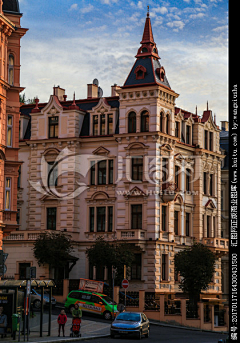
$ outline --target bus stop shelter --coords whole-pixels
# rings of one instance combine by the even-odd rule
[[[44,300],[44,290],[49,290],[49,298],[48,321],[48,336],[52,335],[51,334],[51,325],[52,305],[51,307],[52,299],[52,288],[55,287],[55,282],[52,280],[39,280],[34,279],[30,280],[31,284],[31,288],[40,290],[41,296],[40,320],[40,337],[42,337],[43,329],[43,322]],[[0,293],[14,293],[13,313],[17,313],[17,310],[19,302],[19,292],[24,292],[25,299],[27,296],[27,284],[28,280],[0,280]]]

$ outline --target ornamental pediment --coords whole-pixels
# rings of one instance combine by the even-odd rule
[[[97,155],[107,155],[111,152],[109,150],[101,146],[101,147],[98,148],[93,151],[92,154]]]
[[[51,95],[48,103],[47,104],[41,111],[42,114],[48,114],[53,115],[53,116],[58,114],[62,112],[63,110],[63,108],[59,101],[58,97],[54,95]]]
[[[94,106],[90,112],[95,112],[104,114],[105,112],[107,113],[112,110],[111,106],[108,104],[106,99],[104,98],[100,98],[100,99],[97,105],[95,107]]]
[[[126,191],[125,197],[145,197],[147,196],[146,193],[144,193],[141,189],[136,186],[134,187],[130,190],[127,193]]]

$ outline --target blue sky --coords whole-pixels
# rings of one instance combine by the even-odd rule
[[[208,101],[210,107],[217,117],[217,123],[220,124],[220,120],[227,120],[228,110],[228,0],[171,0],[165,1],[97,0],[88,1],[84,0],[39,0],[35,1],[27,0],[20,0],[20,9],[23,14],[21,25],[29,30],[21,42],[21,85],[25,87],[26,98],[31,98],[37,95],[41,101],[48,101],[53,85],[59,85],[66,89],[66,93],[71,100],[74,90],[77,98],[87,98],[87,84],[92,82],[94,78],[98,79],[104,95],[109,97],[113,83],[123,84],[135,60],[135,56],[140,45],[148,6],[149,5],[154,38],[161,58],[160,63],[164,66],[171,88],[179,94],[176,105],[184,109],[194,112],[197,104],[199,116],[205,108]]]

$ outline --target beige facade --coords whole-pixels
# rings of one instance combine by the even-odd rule
[[[152,35],[147,34],[146,26],[151,24],[147,16],[142,43],[142,50],[139,49],[136,62],[123,87],[112,86],[112,97],[99,98],[94,85],[88,85],[88,99],[67,101],[63,94],[59,95],[59,88],[55,87],[48,103],[22,106],[20,154],[23,163],[18,201],[20,212],[20,228],[5,239],[4,244],[9,255],[8,262],[9,276],[20,277],[20,269],[27,263],[37,266],[32,253],[33,243],[39,233],[52,229],[65,232],[73,238],[75,247],[74,256],[80,258],[69,274],[69,278],[97,278],[100,272],[89,266],[85,254],[86,248],[92,245],[100,234],[108,241],[127,241],[133,245],[136,255],[136,260],[131,272],[130,290],[137,290],[141,289],[171,294],[179,292],[178,281],[174,268],[174,254],[196,242],[202,242],[218,254],[214,279],[206,293],[222,295],[221,257],[228,252],[228,239],[221,237],[221,162],[223,158],[219,144],[219,129],[212,117],[212,111],[207,108],[202,117],[176,107],[175,103],[178,96],[169,86],[163,67],[156,68],[158,75],[153,83],[148,77],[151,71],[147,69],[157,63],[159,58]],[[37,277],[44,276],[49,277],[47,268],[37,267]],[[106,269],[102,277],[107,279],[108,273]]]

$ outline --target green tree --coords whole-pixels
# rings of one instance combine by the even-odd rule
[[[184,293],[188,294],[190,303],[194,306],[196,306],[198,301],[199,301],[201,292],[207,288],[212,279],[214,273],[216,256],[209,248],[200,243],[195,243],[192,247],[188,248],[177,253],[174,258],[175,262],[175,267],[176,271],[180,273],[181,278],[179,287]]]
[[[130,244],[124,243],[110,243],[104,240],[105,239],[101,236],[96,239],[96,240],[93,246],[87,249],[86,250],[86,254],[89,260],[89,263],[94,266],[98,269],[102,269],[107,266],[108,270],[112,270],[112,267],[116,269],[115,281],[115,285],[120,285],[124,275],[124,264],[127,268],[127,273],[129,268],[134,260],[134,254],[133,249]],[[110,277],[109,281],[110,285],[112,283],[112,279]]]
[[[49,270],[54,267],[55,273],[55,278],[57,278],[56,272],[61,268],[65,267],[68,263],[70,254],[73,250],[73,246],[72,242],[64,233],[60,232],[59,233],[53,232],[47,232],[39,235],[38,239],[34,243],[33,251],[34,255],[38,262],[39,266],[47,264],[49,265]]]

